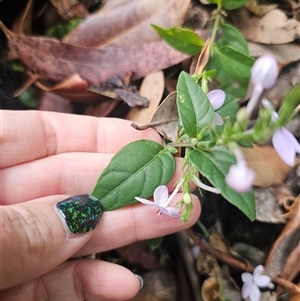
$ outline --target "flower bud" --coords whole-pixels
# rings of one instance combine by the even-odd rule
[[[238,192],[243,193],[249,191],[252,187],[255,176],[255,175],[254,171],[248,168],[245,161],[241,161],[236,164],[231,166],[227,175],[226,176],[225,180],[228,186],[234,190]]]
[[[190,194],[189,193],[185,193],[183,196],[183,202],[188,205],[189,204],[192,202],[192,199]]]
[[[254,86],[260,86],[264,89],[269,89],[274,86],[277,80],[278,75],[279,71],[278,65],[276,59],[270,54],[265,54],[258,58],[255,62],[251,69],[251,80]]]

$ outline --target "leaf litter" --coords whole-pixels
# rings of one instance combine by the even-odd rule
[[[83,22],[61,41],[43,37],[25,36],[20,29],[27,28],[30,23],[24,14],[17,25],[18,31],[9,32],[1,22],[1,28],[9,38],[11,45],[18,53],[22,61],[39,77],[43,77],[46,81],[39,78],[36,84],[42,90],[59,94],[64,98],[57,98],[55,94],[44,93],[40,109],[72,112],[70,100],[75,100],[86,104],[84,114],[96,116],[107,116],[117,107],[120,100],[116,89],[131,87],[131,83],[139,79],[148,79],[150,73],[173,66],[189,57],[174,50],[161,40],[149,24],[153,23],[163,27],[182,26],[185,17],[190,11],[190,1],[153,1],[109,0],[97,12],[88,15]],[[256,146],[245,151],[247,161],[256,172],[256,189],[257,223],[251,224],[252,232],[244,225],[242,236],[250,246],[263,254],[260,258],[267,258],[266,267],[269,274],[277,277],[278,288],[276,292],[291,290],[291,299],[299,296],[299,292],[291,283],[299,278],[299,197],[296,192],[286,188],[288,175],[296,169],[284,165],[269,146]],[[279,85],[267,93],[275,108],[279,106],[282,96],[296,82],[300,82],[297,73],[299,58],[299,20],[290,17],[277,2],[267,6],[258,5],[258,1],[250,1],[244,8],[230,12],[231,19],[247,40],[251,55],[257,56],[267,52],[274,54],[283,68],[284,79],[289,84]],[[178,128],[178,117],[174,100],[176,93],[163,95],[164,83],[175,79],[165,78],[161,72],[157,79],[159,87],[149,88],[155,90],[155,96],[149,96],[149,110],[133,108],[128,114],[128,118],[143,124],[154,123],[157,131],[169,140],[174,141]],[[218,209],[213,214],[208,212],[204,203],[202,217],[214,229],[232,245],[236,243],[231,237],[233,232],[239,239],[238,227],[232,229],[231,234],[225,231],[229,224],[222,219],[222,214],[231,215],[234,221],[242,224],[246,222],[235,214],[225,210],[218,199],[217,207],[213,196],[209,196],[208,203]],[[212,289],[201,288],[205,293],[204,300],[213,300],[211,296],[216,293],[218,299],[219,288],[216,276],[223,282],[228,295],[232,294],[232,301],[238,300],[239,292],[239,284],[236,279],[234,272],[225,270],[218,261],[214,261],[214,274]],[[172,291],[173,301],[178,283],[172,278],[171,287],[166,285],[173,273],[159,273],[164,269],[157,266],[147,267],[148,271],[144,270],[145,275],[155,272],[155,280],[161,284],[159,292]],[[238,266],[243,269],[250,269],[246,263],[242,268],[243,260],[235,253],[214,253],[215,246],[209,243],[212,256],[224,261],[228,266]],[[268,235],[274,237],[272,244],[267,245],[262,239],[257,245],[251,243],[253,236],[262,234],[265,225],[276,225]],[[76,1],[52,1],[63,18],[68,18]],[[122,260],[131,261],[130,249],[146,256],[147,243],[142,243],[143,251],[136,251],[136,248],[128,246],[128,252],[122,252]],[[199,13],[212,15],[211,7],[193,3]],[[193,244],[188,238],[184,250],[190,249],[199,242],[192,234]],[[149,286],[143,299],[136,299],[140,301],[155,294],[155,288]],[[143,256],[136,256],[134,266],[143,266]],[[174,262],[174,258],[170,254],[164,253],[164,260]],[[157,258],[162,257],[161,251],[153,251]],[[184,301],[193,301],[198,299],[185,296]],[[167,116],[172,121],[159,125]],[[178,270],[183,263],[177,260],[175,265]],[[113,82],[120,82],[121,86],[108,86]],[[197,66],[201,69],[206,63],[205,59]],[[141,88],[141,96],[148,98],[149,92],[143,93]],[[194,271],[194,275],[202,280],[206,279]],[[202,27],[199,35],[203,37],[205,32]],[[185,60],[185,66],[190,67],[190,62]],[[140,98],[131,104],[138,105]],[[180,256],[188,256],[186,250]],[[200,292],[199,286],[192,289]],[[182,281],[180,285],[190,286]],[[105,255],[114,260],[109,253]],[[195,56],[194,63],[199,58]],[[171,242],[166,237],[167,244]],[[199,231],[196,226],[194,232]],[[273,298],[277,298],[275,292]]]

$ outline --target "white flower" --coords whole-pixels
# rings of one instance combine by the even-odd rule
[[[226,176],[225,180],[228,186],[234,190],[238,192],[243,193],[249,191],[252,187],[254,181],[255,175],[254,171],[249,168],[248,167],[245,161],[243,161],[231,166],[227,175]]]
[[[219,89],[217,89],[210,91],[207,95],[207,96],[214,110],[216,110],[220,108],[224,103],[225,99],[225,92]],[[223,123],[223,121],[221,117],[218,113],[215,112],[216,122],[217,125],[222,125]]]
[[[232,165],[229,169],[228,173],[225,178],[225,181],[229,187],[238,192],[243,193],[249,191],[252,187],[254,181],[255,175],[254,171],[252,169],[248,168],[247,164],[243,156],[243,154],[239,147],[233,147],[232,151],[236,157],[237,163]]]
[[[296,139],[291,132],[290,132],[284,127],[282,127],[277,130],[273,133],[272,141],[274,148],[281,159],[285,163],[290,166],[294,166],[295,162],[296,153],[300,153],[300,145]]]
[[[258,58],[253,65],[251,69],[251,80],[254,86],[254,88],[249,101],[246,108],[248,115],[250,115],[255,107],[264,89],[269,89],[275,85],[278,76],[279,70],[277,62],[275,58],[270,54],[265,54]]]
[[[275,58],[275,57],[270,54],[264,54],[257,59],[253,65],[251,69],[251,80],[254,86],[258,85],[262,87],[262,89],[268,89],[272,88],[275,84],[276,83],[279,71],[278,64]]]
[[[272,143],[273,145],[275,150],[283,162],[290,166],[294,166],[295,162],[296,153],[300,153],[300,145],[297,140],[292,133],[288,131],[285,127],[281,127],[274,132],[272,139]],[[263,106],[266,108],[271,112],[272,116],[272,120],[275,122],[278,118],[278,114],[274,110],[271,103],[266,99],[263,99],[262,102]]]
[[[261,288],[266,287],[273,288],[273,284],[271,283],[271,279],[269,276],[265,275],[261,275],[264,269],[262,265],[258,265],[254,270],[253,275],[247,272],[242,274],[241,277],[244,284],[243,285],[241,295],[242,293],[242,298],[245,300],[249,298],[252,301],[259,301],[260,299],[261,294],[259,288],[260,287]]]
[[[178,208],[171,207],[167,207],[173,198],[180,188],[178,185],[169,198],[168,190],[166,186],[162,185],[163,186],[158,186],[155,190],[153,195],[154,201],[154,202],[148,200],[143,198],[137,197],[135,197],[136,200],[146,205],[155,206],[159,207],[158,208],[157,214],[160,215],[163,213],[172,217],[178,218],[181,216]]]
[[[198,187],[208,191],[211,192],[218,194],[220,194],[220,189],[213,187],[207,185],[200,181],[200,179],[195,175],[193,175],[192,179],[193,181]]]

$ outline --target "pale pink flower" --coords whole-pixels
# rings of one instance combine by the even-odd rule
[[[153,195],[154,201],[154,202],[148,200],[143,198],[137,197],[135,197],[136,200],[146,205],[154,206],[158,206],[157,214],[160,215],[163,213],[172,217],[179,218],[181,215],[178,208],[172,207],[168,207],[169,204],[179,189],[179,187],[177,187],[169,197],[168,190],[167,186],[161,185],[156,188]]]
[[[295,163],[296,152],[300,154],[300,145],[297,140],[294,136],[289,130],[284,127],[282,127],[274,131],[274,133],[272,139],[272,143],[277,153],[283,162],[292,167]],[[275,122],[278,118],[278,114],[274,110],[271,104],[267,99],[263,99],[262,103],[265,108],[269,109],[272,115],[272,120]]]
[[[269,89],[274,86],[277,80],[278,75],[279,71],[278,65],[276,59],[270,54],[265,54],[258,58],[253,65],[251,69],[251,81],[253,84],[254,88],[249,101],[247,105],[246,109],[249,115],[251,114],[257,103],[264,89]]]
[[[212,106],[215,111],[221,107],[224,103],[225,99],[225,92],[219,89],[217,89],[210,91],[207,95],[207,96]],[[215,112],[216,122],[217,125],[222,125],[223,123],[223,121],[221,117],[218,113]]]
[[[225,181],[228,186],[234,190],[238,192],[243,193],[249,191],[252,187],[255,178],[255,174],[253,170],[248,167],[246,161],[245,161],[241,150],[237,147],[233,149],[233,151],[237,159],[237,163],[232,165],[229,169],[228,173],[225,178]]]

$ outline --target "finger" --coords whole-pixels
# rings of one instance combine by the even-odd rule
[[[161,215],[157,215],[157,208],[154,206],[150,206],[139,204],[124,207],[114,211],[104,212],[101,223],[95,230],[92,237],[89,241],[75,256],[80,256],[104,251],[117,248],[121,246],[126,245],[139,240],[143,240],[162,236],[184,230],[190,227],[198,220],[200,213],[200,203],[198,198],[194,195],[192,195],[193,203],[193,211],[189,221],[185,223],[181,221],[177,218],[173,218],[163,214]],[[183,194],[179,193],[174,198],[170,206],[175,206],[182,198]]]
[[[1,168],[23,163],[56,154],[68,152],[102,152],[114,153],[127,144],[133,141],[141,139],[150,139],[161,143],[161,138],[154,130],[150,129],[143,131],[137,131],[130,126],[131,122],[126,120],[111,118],[97,118],[89,116],[82,116],[50,112],[36,111],[1,111],[1,153],[2,159],[0,163]]]
[[[128,300],[135,296],[139,289],[140,285],[138,278],[132,272],[121,266],[98,260],[75,260],[68,261],[58,268],[37,280],[8,289],[1,292],[1,300],[6,301],[19,301],[44,300],[55,301],[59,300],[70,301],[78,301],[87,300],[91,301],[112,300]]]
[[[43,197],[47,195],[54,195],[65,194],[72,195],[90,193],[92,192],[100,175],[107,166],[112,158],[113,154],[81,153],[66,153],[44,158],[23,164],[5,168],[0,171],[1,199],[0,204],[11,204],[18,203]],[[170,190],[174,189],[177,182],[181,174],[182,158],[176,158],[176,170],[174,175],[168,186]]]
[[[1,236],[0,253],[3,260],[1,264],[1,280],[0,285],[2,289],[37,277],[47,272],[60,264],[69,258],[89,240],[92,234],[92,230],[96,227],[100,220],[102,215],[102,211],[98,200],[92,197],[73,197],[56,204],[61,199],[55,198],[42,199],[38,201],[33,201],[11,206],[1,206]],[[59,207],[53,205],[59,205]]]

